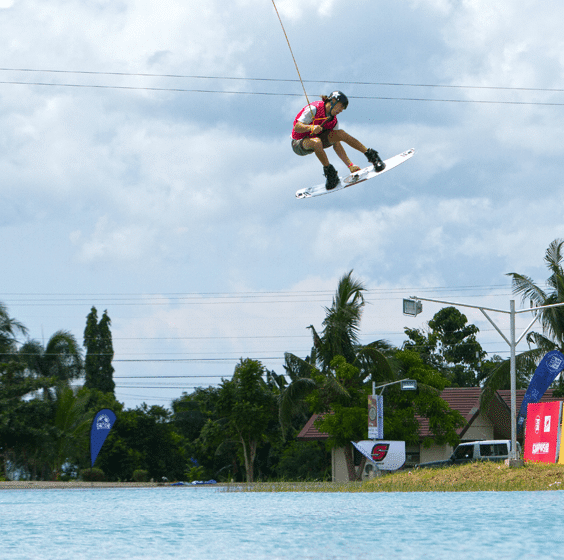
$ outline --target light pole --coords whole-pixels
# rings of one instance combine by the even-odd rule
[[[426,301],[455,306],[460,307],[479,309],[496,330],[508,344],[510,348],[510,382],[511,404],[511,439],[510,466],[515,466],[517,463],[517,450],[516,445],[517,439],[516,412],[516,347],[539,317],[536,315],[516,341],[515,318],[516,314],[524,313],[554,307],[564,306],[564,303],[560,303],[543,306],[533,307],[527,309],[515,310],[515,300],[510,300],[510,311],[481,306],[471,305],[426,298],[421,298],[414,296],[409,297],[411,298],[403,300],[403,311],[405,315],[415,316],[422,311],[422,306],[421,301]],[[487,311],[509,314],[510,318],[510,329],[509,340],[498,326],[486,312]]]

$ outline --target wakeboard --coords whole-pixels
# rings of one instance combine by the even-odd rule
[[[383,161],[386,165],[385,169],[379,172],[375,172],[373,164],[367,167],[346,176],[339,178],[339,183],[334,189],[326,190],[325,183],[311,187],[301,189],[296,192],[296,198],[308,198],[336,192],[348,187],[361,183],[387,172],[408,160],[414,155],[415,149],[411,149]]]

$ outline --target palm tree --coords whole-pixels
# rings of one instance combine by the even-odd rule
[[[377,382],[391,380],[394,376],[389,359],[393,347],[381,339],[365,345],[359,343],[360,322],[365,302],[363,294],[365,288],[361,282],[352,278],[352,270],[341,278],[331,307],[326,308],[326,316],[323,322],[323,331],[319,334],[312,324],[308,328],[312,331],[313,347],[309,356],[304,359],[290,353],[285,354],[285,371],[291,381],[281,393],[279,413],[282,426],[285,431],[296,413],[303,419],[307,418],[308,408],[304,400],[307,395],[316,389],[322,388],[326,393],[346,399],[349,394],[347,386],[334,375],[334,370],[331,365],[336,356],[341,356],[358,370],[357,376],[349,381],[348,385],[361,385],[370,380]]]
[[[531,311],[537,316],[538,322],[542,328],[542,332],[530,332],[526,338],[529,344],[535,346],[516,356],[517,374],[517,386],[522,388],[526,387],[539,362],[546,353],[556,349],[564,352],[564,306]],[[544,289],[538,285],[528,276],[514,272],[506,274],[512,278],[513,293],[521,296],[521,302],[527,305],[530,301],[531,307],[543,306],[559,303],[564,303],[564,239],[556,239],[551,243],[546,251],[544,259],[550,273],[546,283],[548,290]],[[509,388],[509,360],[507,360],[488,377],[485,384],[490,391],[501,388]]]
[[[19,322],[9,316],[6,306],[0,302],[0,362],[5,360],[7,356],[14,353],[16,349],[16,344],[17,340],[16,335],[18,332],[23,335],[27,334],[27,329]]]
[[[29,340],[20,347],[18,354],[21,360],[25,364],[27,372],[35,377],[49,379],[49,385],[43,386],[44,400],[52,400],[53,396],[49,388],[52,384],[66,386],[72,381],[82,376],[84,367],[81,349],[75,337],[69,331],[59,330],[50,337],[45,347],[38,340]]]

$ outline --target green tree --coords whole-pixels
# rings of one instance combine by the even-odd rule
[[[540,309],[531,312],[536,316],[542,330],[532,331],[526,337],[530,348],[516,356],[517,380],[517,388],[526,388],[539,362],[547,352],[557,349],[564,353],[564,306],[552,308]],[[563,252],[564,240],[556,239],[549,246],[546,251],[544,260],[550,274],[546,282],[547,290],[537,284],[528,276],[514,272],[508,274],[512,279],[513,293],[520,296],[523,304],[536,307],[550,305],[558,303],[564,303],[564,270],[562,266],[564,256]],[[505,360],[501,365],[490,373],[485,381],[487,397],[497,389],[510,387],[510,365],[509,360]],[[560,375],[555,383],[556,395],[564,396],[564,381]]]
[[[29,340],[19,348],[18,356],[25,365],[27,370],[33,378],[54,379],[57,385],[68,386],[70,381],[80,378],[84,372],[84,368],[81,349],[73,335],[69,331],[59,330],[51,336],[45,347],[37,340]],[[53,400],[54,395],[49,386],[43,386],[44,400]]]
[[[449,386],[456,387],[475,387],[479,385],[481,374],[481,364],[487,355],[475,337],[480,330],[474,324],[469,324],[466,316],[454,307],[446,307],[437,312],[429,323],[429,333],[419,329],[404,329],[409,340],[404,343],[403,348],[414,350],[421,356],[425,363],[440,371],[449,381]]]
[[[441,392],[448,384],[448,380],[436,369],[426,363],[419,354],[411,350],[397,350],[396,357],[401,377],[417,380],[418,384],[417,392],[402,391],[396,386],[391,386],[386,389],[384,396],[384,423],[386,438],[403,441],[409,444],[419,444],[419,425],[417,417],[428,418],[430,434],[423,441],[423,445],[428,447],[434,442],[440,445],[447,443],[454,447],[459,443],[457,429],[465,425],[465,420],[459,412],[450,408],[448,404],[440,396]]]
[[[17,333],[24,335],[27,334],[27,330],[25,326],[13,318],[10,317],[6,306],[0,302],[0,362],[7,362],[16,351],[17,345]]]
[[[292,354],[286,354],[285,369],[292,382],[281,392],[279,415],[282,426],[287,429],[296,413],[303,419],[306,410],[324,415],[317,425],[323,432],[331,434],[326,444],[330,447],[344,447],[350,481],[357,477],[354,466],[354,454],[351,440],[357,440],[367,436],[367,397],[371,389],[371,382],[383,382],[395,379],[393,364],[393,349],[388,343],[380,340],[364,345],[359,342],[360,323],[365,302],[363,293],[365,289],[362,283],[354,278],[351,271],[340,279],[331,307],[327,308],[321,335],[312,325],[313,346],[310,356],[302,359]]]
[[[146,470],[154,480],[161,481],[163,477],[169,480],[180,480],[184,478],[187,463],[182,444],[182,437],[175,430],[171,419],[172,413],[163,407],[157,406],[148,407],[145,403],[133,410],[117,410],[115,423],[96,462],[96,466],[102,469],[109,480],[131,480],[134,470]]]
[[[285,431],[291,423],[293,416],[297,414],[302,420],[309,409],[304,405],[306,396],[318,388],[320,382],[334,385],[333,390],[337,392],[342,391],[335,379],[331,364],[336,356],[342,356],[348,364],[352,365],[359,370],[355,378],[361,382],[383,382],[395,379],[393,367],[393,347],[384,340],[377,340],[365,345],[359,343],[360,322],[365,303],[363,293],[365,289],[361,282],[353,278],[351,271],[340,279],[331,307],[326,309],[326,316],[323,322],[323,330],[320,335],[313,326],[308,327],[313,333],[313,347],[309,356],[304,359],[290,353],[285,354],[285,371],[292,382],[282,389],[280,397],[280,421]]]
[[[53,422],[54,432],[50,440],[49,445],[52,470],[57,474],[61,471],[61,467],[67,462],[78,464],[79,459],[88,447],[89,431],[93,417],[87,410],[87,404],[89,400],[88,390],[83,388],[77,391],[73,390],[71,387],[59,386],[56,392],[56,398]]]
[[[271,388],[263,378],[267,374],[264,366],[256,360],[244,359],[237,365],[232,379],[223,381],[220,387],[217,408],[219,419],[225,421],[225,433],[240,446],[240,450],[243,456],[247,482],[253,482],[255,461],[258,447],[270,437],[274,436],[277,426],[277,399]]]
[[[92,389],[97,389],[105,393],[110,393],[114,394],[115,386],[113,379],[114,370],[112,363],[114,353],[110,328],[111,322],[106,310],[98,323],[96,307],[93,307],[87,317],[86,327],[84,333],[84,345],[86,349],[85,368],[85,387]]]

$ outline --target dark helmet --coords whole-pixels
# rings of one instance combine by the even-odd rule
[[[331,108],[335,106],[339,101],[343,104],[343,108],[346,109],[348,105],[348,99],[346,95],[342,92],[340,91],[334,91],[328,96],[328,100],[331,104]]]

